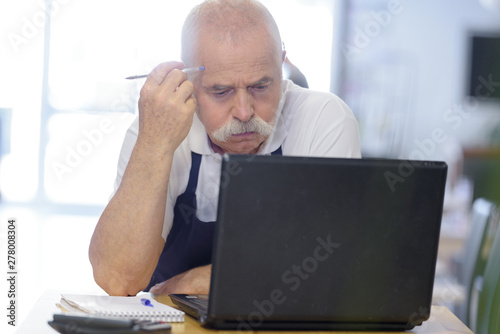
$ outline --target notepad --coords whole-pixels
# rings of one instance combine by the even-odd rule
[[[60,302],[58,306],[70,312],[89,314],[102,317],[125,318],[139,320],[147,320],[169,322],[184,322],[184,312],[167,305],[158,302],[152,298],[150,294],[145,294],[131,297],[90,295],[64,294],[61,298]]]

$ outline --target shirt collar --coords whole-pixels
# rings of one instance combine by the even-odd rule
[[[203,124],[195,112],[193,120],[193,123],[187,137],[187,144],[191,151],[203,155],[209,155],[214,154],[214,152],[210,145],[207,132]]]

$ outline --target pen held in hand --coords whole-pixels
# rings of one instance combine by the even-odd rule
[[[181,71],[187,74],[197,72],[206,70],[205,69],[204,65],[199,67],[191,67],[182,69]],[[145,75],[138,75],[126,77],[125,79],[129,80],[145,78],[149,75],[147,74],[143,74]]]

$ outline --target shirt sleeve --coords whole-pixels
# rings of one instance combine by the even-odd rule
[[[358,123],[349,107],[337,96],[331,93],[315,91],[302,88],[287,82],[285,88],[285,102],[282,113],[287,134],[283,146],[283,154],[288,155],[318,157],[361,158]]]
[[[321,107],[316,119],[313,122],[310,152],[311,156],[335,157],[344,158],[361,158],[360,150],[359,131],[358,124],[352,112],[344,102],[339,98],[334,96],[330,99]]]

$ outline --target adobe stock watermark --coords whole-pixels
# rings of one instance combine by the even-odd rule
[[[72,0],[39,0],[38,2],[39,10],[36,11],[29,17],[24,16],[20,18],[21,23],[19,32],[9,32],[5,35],[9,41],[12,48],[16,54],[20,51],[20,47],[27,44],[41,33],[42,33],[47,23],[47,16],[52,18],[59,13],[61,6],[70,2]]]
[[[18,288],[18,259],[19,247],[18,242],[19,238],[18,231],[18,224],[15,218],[11,218],[7,220],[6,228],[7,236],[7,250],[5,259],[7,260],[7,277],[6,281],[8,282],[6,296],[8,297],[6,310],[7,324],[15,328],[18,317],[18,293],[19,295]]]
[[[434,285],[434,291],[432,304],[444,306],[452,304],[456,304],[464,301],[465,297],[465,290],[464,285],[458,284],[456,279],[446,278],[438,280],[439,283]]]
[[[382,32],[385,29],[392,23],[394,17],[399,15],[404,11],[404,7],[399,0],[388,0],[386,8],[378,11],[370,11],[370,17],[371,19],[364,24],[363,27],[354,27],[354,35],[350,43],[343,43],[340,48],[345,57],[348,59],[352,56],[360,53],[371,44],[372,40],[378,37]],[[405,0],[410,1],[412,0]]]
[[[301,284],[317,271],[321,263],[327,261],[330,257],[341,245],[332,241],[332,236],[328,235],[326,238],[316,237],[317,245],[312,251],[310,255],[302,259],[299,263],[295,263],[288,269],[283,272],[281,276],[281,283],[288,287],[288,291],[293,292],[300,288]],[[249,313],[246,319],[238,316],[238,331],[252,331],[262,326],[265,320],[274,314],[277,305],[283,304],[287,299],[286,290],[276,288],[269,291],[269,298],[260,301],[255,299],[252,306],[255,306],[255,310]]]
[[[110,118],[106,117],[101,120],[96,128],[89,130],[82,130],[82,134],[85,139],[81,139],[74,147],[67,145],[65,146],[66,154],[64,161],[52,161],[51,166],[60,183],[63,182],[63,178],[65,174],[73,172],[75,168],[79,167],[82,163],[84,158],[89,156],[93,153],[94,149],[103,143],[105,135],[112,133],[115,128],[115,126]]]
[[[422,139],[415,139],[414,142],[416,147],[409,155],[408,160],[401,157],[398,158],[402,160],[399,165],[397,173],[390,171],[385,171],[384,176],[387,184],[392,193],[395,191],[398,184],[402,183],[414,173],[415,165],[421,163],[418,161],[426,160],[434,154],[438,146],[444,144],[449,138],[445,129],[436,126],[431,132],[430,137]],[[492,73],[485,78],[479,75],[478,80],[481,83],[476,87],[475,92],[478,97],[474,99],[466,99],[460,104],[455,104],[443,112],[442,119],[448,130],[456,130],[460,128],[466,119],[470,117],[472,112],[477,109],[479,101],[485,100],[491,96],[500,85],[500,81],[494,81]]]
[[[95,149],[103,144],[105,137],[111,134],[116,129],[116,125],[110,117],[103,117],[95,128],[89,130],[85,129],[81,132],[83,138],[73,146],[67,145],[65,147],[66,154],[64,159],[59,161],[55,160],[51,162],[51,167],[59,182],[63,182],[63,179],[66,174],[71,173],[83,163],[85,158],[91,156]],[[113,112],[121,112],[119,119],[120,122],[128,120],[133,114],[136,103],[136,97],[132,94],[123,94],[112,101],[110,110]]]

